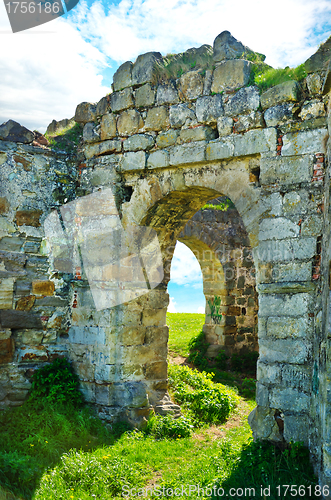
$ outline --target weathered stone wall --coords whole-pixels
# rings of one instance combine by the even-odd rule
[[[247,268],[251,250],[255,266],[259,308],[258,332],[259,346],[257,407],[249,417],[254,436],[277,441],[303,441],[309,446],[321,483],[330,482],[331,466],[329,383],[330,360],[329,347],[330,284],[329,155],[327,105],[330,80],[327,65],[330,53],[329,41],[306,63],[308,75],[303,82],[288,81],[262,93],[251,82],[251,51],[225,32],[217,37],[213,48],[205,46],[187,53],[198,57],[192,67],[177,78],[159,78],[163,60],[159,53],[143,54],[135,63],[127,62],[114,74],[113,92],[98,103],[82,103],[77,107],[75,120],[84,125],[83,135],[85,160],[77,158],[78,175],[69,158],[13,142],[6,124],[1,144],[0,165],[3,180],[1,187],[1,305],[2,405],[21,403],[30,385],[26,378],[36,363],[66,352],[80,376],[82,389],[88,401],[94,403],[103,419],[125,418],[137,424],[148,415],[151,407],[167,406],[167,344],[166,310],[168,303],[167,287],[175,241],[181,238],[193,247],[213,250],[202,266],[205,291],[234,303],[223,303],[228,307],[224,325],[205,325],[207,335],[226,346],[253,339],[254,331],[239,332],[239,326],[253,328],[256,305],[254,298],[254,281],[225,283],[225,269]],[[78,214],[73,207],[72,226],[78,235],[82,220],[103,228],[106,213],[126,230],[138,225],[153,228],[157,233],[163,261],[164,274],[162,282],[150,292],[111,308],[96,309],[83,265],[70,274],[59,270],[54,257],[43,239],[42,223],[53,208],[83,195],[107,192],[108,188],[113,193],[115,202],[104,202],[101,213]],[[217,257],[217,244],[212,237],[190,240],[188,222],[205,203],[224,195],[233,202],[246,230],[243,259],[237,262],[234,254],[225,263]],[[249,324],[240,322],[245,306],[252,309]],[[96,278],[101,289],[108,286],[106,273]],[[111,252],[104,245],[97,251],[104,261]],[[217,268],[217,279],[209,279],[212,264]],[[227,318],[236,318],[236,332],[225,329],[235,325]],[[232,307],[241,309],[239,317],[230,312]]]

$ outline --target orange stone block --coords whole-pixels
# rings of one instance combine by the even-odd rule
[[[12,362],[15,349],[15,347],[14,340],[11,338],[7,338],[9,339],[0,340],[0,364],[8,363]]]
[[[40,227],[40,223],[39,219],[41,215],[43,212],[40,210],[21,210],[16,212],[16,222],[18,226],[24,225],[36,227]]]
[[[54,283],[50,281],[35,281],[33,282],[32,283],[32,293],[36,295],[50,296],[53,295],[55,288]]]

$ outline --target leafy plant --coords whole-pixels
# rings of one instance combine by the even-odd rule
[[[256,366],[257,360],[259,356],[259,352],[253,351],[251,352],[237,353],[233,353],[231,357],[231,365],[232,369],[239,372],[250,373],[256,373]]]
[[[204,369],[208,368],[208,361],[206,357],[206,353],[208,348],[210,344],[206,342],[205,333],[201,330],[201,331],[198,335],[194,337],[189,341],[189,345],[190,353],[187,359],[187,361],[194,364],[197,368]]]
[[[147,424],[146,433],[154,435],[157,439],[161,439],[166,438],[175,439],[187,437],[191,437],[193,426],[190,419],[186,417],[182,416],[175,418],[171,415],[162,416],[160,415],[152,415],[149,419]]]
[[[229,358],[229,356],[227,356],[224,350],[220,350],[217,355],[215,359],[217,366],[220,370],[226,370],[227,366],[227,361]]]
[[[169,368],[169,383],[176,401],[189,411],[195,424],[200,425],[207,422],[212,423],[221,422],[225,421],[238,402],[238,397],[234,391],[221,384],[214,383],[212,380],[214,374],[193,370],[186,366],[172,365]]]
[[[31,399],[44,398],[53,403],[70,403],[74,406],[82,405],[83,397],[78,388],[79,382],[78,376],[74,373],[70,364],[66,359],[59,358],[54,360],[51,364],[46,365],[35,372],[33,376]]]
[[[82,124],[73,122],[66,127],[61,129],[53,134],[45,134],[45,136],[49,142],[50,147],[56,150],[64,151],[68,153],[73,153],[82,139],[83,129]]]

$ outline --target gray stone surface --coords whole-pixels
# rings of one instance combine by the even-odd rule
[[[165,148],[173,145],[176,143],[179,132],[178,130],[171,129],[169,130],[164,132],[160,132],[157,137],[156,140],[157,146],[160,148]]]
[[[299,294],[288,295],[277,295],[261,294],[259,301],[259,316],[262,317],[276,316],[280,313],[285,316],[301,317],[309,312],[309,305],[312,299],[311,295],[303,293],[297,293]]]
[[[100,136],[98,132],[96,131],[96,127],[94,123],[89,122],[85,124],[83,131],[83,137],[84,141],[88,143],[92,143],[100,141]]]
[[[264,219],[260,222],[259,229],[259,238],[262,242],[264,240],[275,239],[281,239],[292,238],[298,236],[300,232],[300,227],[297,223],[285,218],[281,217],[276,218]]]
[[[239,57],[243,57],[244,55],[255,54],[252,50],[245,46],[239,41],[234,38],[229,31],[224,31],[216,37],[213,44],[213,58],[215,62],[222,61],[228,59],[235,59]]]
[[[207,96],[198,98],[196,102],[196,116],[198,121],[205,124],[210,125],[214,125],[217,123],[217,119],[224,114],[222,100],[222,95],[215,95],[213,96]]]
[[[164,85],[159,85],[157,88],[156,99],[156,104],[158,105],[169,104],[175,104],[179,102],[178,93],[176,88],[174,84],[162,84]]]
[[[259,343],[259,358],[261,362],[268,363],[278,362],[279,363],[304,364],[307,362],[312,352],[312,345],[305,340],[281,339],[266,339],[262,338]]]
[[[171,127],[175,128],[179,128],[186,124],[196,121],[196,116],[193,110],[189,108],[186,104],[177,104],[179,105],[170,106],[169,111],[169,116]]]
[[[132,71],[132,85],[135,86],[142,85],[149,82],[153,81],[156,64],[158,62],[162,62],[163,59],[161,54],[158,52],[149,52],[144,54],[139,55],[133,66]]]
[[[85,154],[87,158],[91,158],[94,156],[98,156],[106,153],[115,152],[120,152],[122,147],[122,144],[120,140],[108,140],[101,142],[85,146]]]
[[[167,167],[169,164],[169,152],[167,151],[157,151],[150,153],[150,154],[147,161],[147,167],[152,169],[155,168],[160,168]]]
[[[173,147],[170,151],[170,165],[176,165],[193,163],[200,162],[205,160],[205,145],[203,145],[192,143],[190,144],[186,144],[179,146]]]
[[[323,128],[322,129],[310,130],[299,132],[295,132],[284,135],[283,139],[282,156],[295,156],[310,153],[323,152],[325,147],[324,142],[327,135],[327,129]]]
[[[298,156],[291,158],[282,158],[280,155],[273,158],[262,158],[260,166],[261,166],[260,180],[261,184],[267,184],[279,183],[289,185],[293,183],[310,182],[313,170],[312,163],[312,158],[308,155],[303,156]]]
[[[251,129],[260,128],[264,127],[264,122],[262,113],[259,111],[252,111],[252,112],[246,115],[244,115],[238,116],[237,120],[234,124],[234,131],[238,133],[247,131],[247,130]]]
[[[301,238],[289,239],[272,241],[274,240],[261,241],[258,248],[258,256],[260,261],[265,262],[286,262],[295,260],[311,259],[315,254],[316,250],[316,238],[310,237]]]
[[[325,107],[323,102],[317,99],[310,101],[305,101],[299,114],[299,117],[303,120],[309,120],[311,119],[320,117],[325,115]]]
[[[296,412],[299,413],[303,411],[307,411],[309,408],[309,403],[310,399],[308,395],[300,391],[290,388],[282,389],[284,388],[276,388],[271,390],[270,400],[270,404],[273,408],[277,408],[278,410],[287,411],[295,409]]]
[[[116,116],[112,113],[108,113],[102,116],[100,128],[101,126],[101,140],[105,140],[114,138],[115,137],[117,132],[116,123]]]
[[[131,61],[127,61],[120,66],[114,74],[113,77],[113,83],[114,91],[119,91],[123,89],[132,85],[132,70],[133,64]]]
[[[251,62],[239,59],[235,59],[222,62],[215,68],[213,75],[213,80],[211,88],[211,91],[217,93],[222,92],[226,90],[233,90],[238,88],[243,87],[249,82],[251,71]]]
[[[202,126],[197,126],[193,128],[181,129],[177,142],[183,143],[190,142],[206,140],[207,141],[215,139],[216,135],[216,131],[210,127],[200,125]]]
[[[146,84],[140,87],[135,90],[135,103],[137,108],[144,107],[153,106],[155,102],[155,91],[152,87],[150,83],[146,83]]]
[[[224,137],[231,134],[233,131],[233,123],[234,123],[232,118],[224,116],[222,116],[218,118],[217,122],[217,126],[218,132],[220,137]]]
[[[285,104],[275,106],[271,107],[265,111],[264,116],[265,122],[268,127],[273,126],[282,125],[292,119],[293,119],[293,114],[292,109],[293,111],[294,104],[285,103]]]
[[[271,88],[264,92],[261,96],[261,105],[263,109],[269,108],[276,105],[280,104],[284,102],[296,102],[299,97],[299,87],[296,81],[291,80],[277,85]]]
[[[125,171],[132,170],[140,170],[145,168],[146,164],[146,153],[143,151],[140,151],[136,152],[130,152],[124,153],[122,158],[120,162],[120,166],[121,170]]]
[[[96,104],[94,103],[82,102],[77,107],[75,113],[74,120],[79,123],[95,122],[97,116],[96,111]]]
[[[110,110],[110,96],[108,95],[104,97],[100,99],[101,100],[97,103],[96,110],[96,114],[97,116],[101,116],[109,112]]]
[[[133,97],[132,88],[125,88],[124,90],[112,93],[110,96],[110,103],[111,109],[113,112],[117,112],[134,107],[134,102]]]
[[[126,151],[130,151],[147,150],[151,149],[154,145],[155,142],[153,137],[151,135],[143,134],[136,134],[138,135],[133,135],[127,139],[123,142],[123,150]]]
[[[139,112],[134,109],[129,109],[131,110],[126,110],[121,113],[117,121],[117,128],[119,136],[127,136],[135,134],[139,132],[143,128],[144,124],[143,120]]]
[[[179,96],[182,100],[194,100],[201,96],[203,92],[203,88],[204,84],[203,77],[199,71],[191,71],[186,73],[180,77]]]
[[[220,140],[214,141],[209,143],[206,148],[206,159],[211,160],[224,159],[232,157],[234,152],[234,147],[233,143],[227,140]]]
[[[27,144],[32,142],[34,139],[34,133],[27,129],[27,128],[12,120],[9,120],[1,125],[0,126],[0,140],[8,141],[19,142]]]
[[[233,140],[234,144],[234,156],[240,156],[253,154],[267,152],[272,152],[276,150],[276,146],[277,134],[275,128],[269,128],[267,129],[259,129],[251,130],[247,132],[242,136],[234,136]]]
[[[232,96],[227,96],[223,98],[225,115],[230,116],[236,116],[248,113],[257,110],[260,104],[260,100],[259,91],[257,87],[254,86],[241,89]]]

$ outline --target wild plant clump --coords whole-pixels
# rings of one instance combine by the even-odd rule
[[[53,361],[52,363],[41,368],[34,373],[32,386],[31,399],[36,399],[43,398],[52,403],[68,404],[68,403],[76,407],[80,406],[83,402],[83,397],[78,388],[79,384],[79,377],[74,373],[70,364],[66,359],[60,359],[60,358]]]
[[[173,394],[176,401],[181,404],[183,409],[187,410],[192,419],[197,426],[207,423],[215,423],[224,422],[235,408],[239,400],[235,391],[228,388],[221,384],[212,382],[214,374],[193,370],[186,366],[169,365],[169,383]]]

